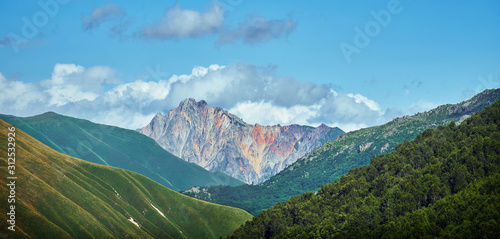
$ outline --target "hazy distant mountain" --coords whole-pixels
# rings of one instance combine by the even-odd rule
[[[186,99],[180,103],[178,108],[173,109],[166,115],[157,114],[148,125],[138,131],[154,139],[165,149],[175,155],[189,162],[195,163],[211,171],[220,171],[250,184],[256,184],[264,181],[279,172],[305,154],[324,143],[336,138],[344,132],[338,128],[333,128],[323,125],[316,128],[308,126],[293,125],[287,126],[276,125],[272,126],[250,125],[219,107],[209,107],[205,101],[197,102],[193,99]]]
[[[350,132],[317,148],[262,184],[258,185],[245,185],[234,187],[215,187],[195,188],[184,193],[188,195],[216,203],[238,207],[244,209],[254,215],[265,209],[270,207],[279,202],[287,200],[292,196],[308,191],[316,191],[324,184],[331,183],[347,173],[352,169],[360,166],[369,164],[372,156],[392,152],[398,143],[413,139],[420,133],[430,128],[434,128],[454,121],[458,124],[483,108],[492,104],[500,99],[500,89],[495,90],[486,90],[470,99],[457,104],[449,104],[440,106],[432,110],[414,115],[397,118],[383,125],[366,128]]]
[[[0,196],[4,199],[0,208],[1,229],[0,238],[218,238],[229,234],[252,217],[243,210],[196,200],[171,190],[138,173],[113,167],[96,164],[62,154],[41,143],[18,128],[14,131],[15,135],[15,146],[7,146],[7,139],[10,125],[0,120],[0,158],[0,184]],[[14,174],[9,174],[7,152],[15,152],[15,165]],[[15,231],[7,230],[7,224],[11,217],[7,212],[15,216]],[[15,201],[7,202],[10,194]],[[14,175],[17,179],[6,178]],[[10,212],[13,205],[15,214]],[[14,187],[6,186],[11,183]]]
[[[185,190],[195,186],[208,185],[239,185],[244,183],[225,174],[218,172],[210,172],[195,164],[189,163],[171,154],[163,149],[153,140],[135,131],[121,128],[93,123],[89,121],[65,116],[50,112],[44,114],[26,118],[2,115],[0,117],[7,122],[14,125],[50,147],[62,153],[96,163],[130,170],[144,175],[173,190]]]

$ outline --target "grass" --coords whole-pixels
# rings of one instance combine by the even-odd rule
[[[240,209],[205,202],[182,195],[146,177],[134,172],[113,167],[96,164],[62,154],[47,146],[16,128],[16,205],[16,232],[7,234],[17,238],[31,237],[36,238],[115,238],[119,237],[140,238],[218,238],[229,234],[246,221],[251,219],[251,215]],[[0,175],[7,175],[7,137],[9,124],[0,119],[0,156]],[[8,203],[2,203],[0,210],[2,228],[6,228]],[[0,191],[0,198],[7,199],[9,193],[6,186],[1,186]],[[0,177],[0,183],[4,185],[8,184],[6,177]],[[128,218],[133,218],[141,227],[134,225]],[[163,217],[155,207],[165,215]]]

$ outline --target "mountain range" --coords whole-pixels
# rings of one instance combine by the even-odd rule
[[[240,209],[208,203],[191,198],[171,190],[152,180],[135,172],[89,162],[62,154],[43,144],[18,128],[12,131],[12,125],[0,120],[0,159],[0,183],[5,186],[0,187],[0,197],[4,199],[0,211],[0,224],[3,229],[0,234],[0,238],[84,238],[217,238],[228,235],[244,222],[251,219],[251,215]],[[6,229],[9,219],[15,220],[14,232]],[[7,160],[6,154],[15,152],[8,157],[15,157],[15,168],[11,168],[13,160]],[[16,178],[7,178],[7,174]],[[7,198],[16,199],[8,202]],[[11,145],[7,142],[16,143]]]
[[[324,185],[315,193],[309,192],[293,197],[289,200],[264,211],[236,231],[229,238],[410,238],[500,238],[500,101],[467,119],[457,126],[455,122],[422,132],[413,140],[398,144],[393,152],[373,157],[369,165],[356,168],[332,183]],[[443,107],[431,112],[457,113],[453,108],[467,110],[460,107]],[[325,147],[331,147],[333,143]]]
[[[272,126],[251,125],[246,123],[238,117],[219,107],[211,107],[203,100],[197,102],[193,99],[186,99],[180,103],[178,107],[170,111],[165,115],[158,113],[148,125],[138,131],[152,138],[167,151],[189,162],[195,163],[211,171],[220,171],[249,184],[258,184],[268,179],[293,163],[299,158],[321,145],[336,138],[344,132],[338,128],[332,128],[323,124],[315,128],[308,126],[295,125],[283,126],[278,125]]]
[[[383,125],[358,130],[347,133],[334,140],[324,144],[304,156],[288,167],[265,182],[258,185],[244,185],[233,187],[224,186],[206,187],[196,187],[183,192],[187,195],[215,203],[241,208],[255,215],[279,202],[288,200],[291,196],[300,194],[309,191],[316,191],[324,184],[331,183],[347,173],[354,168],[369,164],[371,158],[375,155],[391,152],[400,143],[414,139],[418,134],[428,129],[447,124],[453,121],[459,123],[485,107],[492,104],[500,99],[500,89],[495,90],[486,90],[470,99],[457,104],[442,105],[432,110],[414,115],[397,118]]]
[[[271,145],[293,147],[297,152],[314,140],[322,144],[298,159],[269,179],[257,185],[247,185],[221,172],[210,172],[199,166],[181,159],[166,151],[154,140],[136,131],[98,124],[52,113],[25,118],[1,115],[0,125],[0,154],[8,155],[8,129],[15,125],[16,175],[16,238],[112,238],[219,238],[234,233],[230,238],[286,238],[389,237],[404,238],[416,235],[447,238],[466,237],[496,238],[500,229],[499,199],[500,156],[500,89],[485,91],[464,102],[441,106],[426,112],[394,119],[386,124],[345,133],[328,142],[323,142],[334,128],[325,127],[249,125],[220,108],[211,108],[203,101],[185,100],[167,116],[157,115],[151,124],[162,123],[161,119],[170,119],[168,129],[178,129],[177,142],[183,138],[197,141],[194,145],[186,141],[185,149],[205,148],[219,140],[211,134],[228,137],[227,131],[247,127],[258,133],[246,136],[257,141],[249,145],[260,146],[271,155],[277,151]],[[190,118],[206,115],[219,120],[206,125],[200,136],[198,121]],[[0,162],[2,175],[9,175],[8,157],[1,157]],[[3,228],[7,228],[9,207],[0,207]],[[0,187],[0,197],[7,198],[13,192],[7,187]],[[0,183],[6,185],[13,184],[8,177],[2,177]],[[185,190],[184,194],[203,200],[193,199],[172,190]],[[287,136],[298,141],[282,140]],[[83,160],[67,155],[79,155]],[[0,233],[0,238],[11,234]]]
[[[169,188],[177,191],[186,190],[194,186],[211,185],[242,185],[242,182],[220,172],[210,172],[195,164],[187,162],[169,153],[163,149],[153,140],[135,131],[116,127],[93,123],[89,121],[60,115],[52,112],[30,117],[20,117],[0,115],[1,119],[19,128],[38,140],[59,152],[91,162],[130,170],[142,174]]]

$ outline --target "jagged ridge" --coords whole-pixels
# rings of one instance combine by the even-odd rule
[[[219,107],[211,107],[203,100],[197,102],[193,99],[186,99],[180,103],[178,107],[170,111],[167,115],[157,114],[148,125],[138,131],[154,139],[165,149],[171,153],[189,162],[195,163],[211,171],[220,171],[250,184],[256,184],[264,181],[279,172],[305,154],[324,143],[336,138],[344,132],[338,128],[333,128],[323,125],[316,128],[308,126],[293,125],[285,126],[276,125],[272,126],[251,125],[246,123],[238,117],[233,115]]]

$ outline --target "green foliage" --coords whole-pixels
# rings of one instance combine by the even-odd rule
[[[174,190],[185,190],[195,186],[226,185],[242,185],[242,182],[220,172],[212,173],[195,164],[187,162],[169,153],[162,148],[152,139],[135,131],[123,129],[116,127],[97,124],[84,120],[64,116],[49,112],[41,115],[25,118],[0,115],[0,118],[26,132],[43,143],[59,152],[91,162],[100,164],[113,166],[133,171],[146,176],[165,186]]]
[[[15,190],[16,232],[6,231],[8,206],[6,202],[9,194],[7,177],[0,177],[0,197],[6,200],[0,208],[0,225],[3,229],[1,234],[10,238],[155,238],[217,238],[228,235],[252,216],[243,210],[209,203],[194,199],[173,191],[150,179],[137,173],[113,167],[100,165],[75,158],[57,152],[16,128],[16,162],[15,176],[17,177]],[[0,175],[8,175],[7,144],[8,124],[0,119],[0,156]],[[130,220],[131,217],[139,226],[134,225]]]
[[[279,202],[287,201],[291,196],[298,195],[307,191],[316,191],[324,184],[333,182],[353,169],[370,163],[370,159],[375,155],[391,152],[400,143],[414,139],[420,133],[424,132],[423,135],[429,134],[433,131],[425,131],[452,122],[461,122],[467,117],[500,99],[500,90],[488,90],[467,101],[454,105],[445,105],[424,113],[395,119],[389,123],[379,126],[367,128],[347,133],[336,140],[327,143],[316,149],[265,182],[258,185],[243,185],[235,187],[221,186],[200,188],[199,192],[188,191],[183,193],[190,196],[216,203],[241,208],[255,215]],[[412,155],[414,161],[421,161],[425,155]],[[410,171],[414,169],[403,164],[401,170]],[[430,150],[424,153],[429,154]],[[464,178],[457,178],[458,181]]]
[[[424,131],[413,140],[398,144],[393,152],[373,157],[370,164],[350,170],[350,172],[331,184],[324,185],[314,194],[309,192],[291,198],[286,202],[276,204],[273,208],[267,209],[238,229],[228,238],[437,238],[500,238],[500,101],[468,119],[458,126],[453,122],[446,126],[442,126]]]

